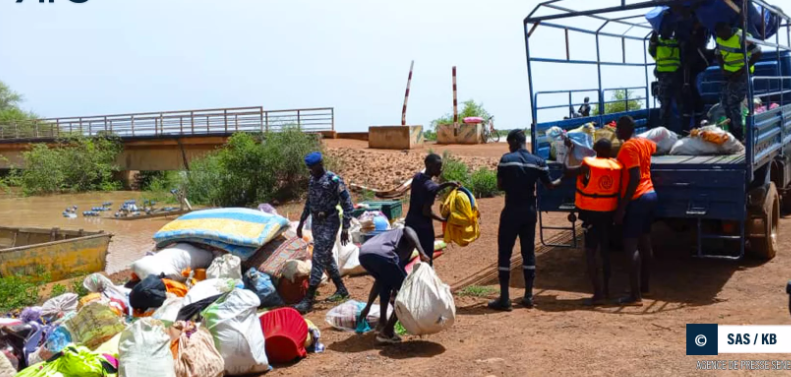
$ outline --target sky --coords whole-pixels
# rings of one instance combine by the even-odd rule
[[[42,4],[35,0],[0,0],[0,79],[25,97],[22,107],[46,118],[227,107],[260,106],[271,110],[334,106],[338,131],[363,131],[372,125],[399,125],[410,61],[416,61],[406,122],[422,126],[452,111],[452,67],[457,65],[459,102],[472,98],[496,116],[496,128],[507,129],[530,126],[530,97],[522,21],[539,2],[532,0],[411,0],[389,1],[361,0],[111,0],[89,0],[81,5],[62,0]],[[595,66],[575,66],[539,63],[534,68],[535,90],[583,89],[597,87]],[[530,41],[536,56],[565,57],[563,32],[540,27]],[[604,87],[645,86],[644,68],[604,67]],[[593,37],[571,35],[572,59],[596,59]],[[620,39],[601,47],[604,59],[621,60]],[[627,44],[627,60],[643,62],[642,43]]]

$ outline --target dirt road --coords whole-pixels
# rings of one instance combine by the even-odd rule
[[[362,336],[334,331],[323,320],[331,305],[323,304],[308,317],[322,328],[326,352],[312,355],[295,365],[276,368],[270,376],[421,376],[624,375],[697,375],[696,362],[704,357],[685,356],[685,324],[690,323],[749,324],[789,324],[788,299],[784,291],[786,281],[791,278],[790,232],[791,220],[783,219],[780,224],[780,246],[777,257],[768,263],[752,261],[734,262],[692,259],[688,252],[693,241],[690,234],[677,234],[657,224],[654,231],[656,259],[652,269],[652,295],[642,308],[609,307],[589,309],[581,303],[590,294],[581,250],[542,247],[538,249],[537,308],[528,310],[517,307],[512,313],[494,313],[485,308],[488,297],[456,297],[457,313],[456,323],[449,331],[422,338],[410,337],[401,345],[377,348],[372,334]],[[437,272],[443,280],[451,285],[496,262],[496,238],[499,213],[503,205],[503,198],[481,200],[482,238],[467,248],[453,247],[437,261]],[[613,255],[613,276],[611,291],[620,296],[628,286],[627,258],[621,252]],[[364,300],[372,282],[368,276],[348,279],[354,299]],[[514,265],[510,296],[521,297],[523,284],[520,266]],[[705,359],[782,359],[783,355],[750,355],[713,356]],[[564,216],[549,216],[550,223],[561,224],[566,221]],[[493,149],[480,157],[495,158],[502,150]],[[331,293],[332,287],[323,287],[321,298]],[[399,156],[402,152],[369,152]],[[496,280],[483,283],[496,288]],[[733,371],[734,375],[749,374],[745,371]]]

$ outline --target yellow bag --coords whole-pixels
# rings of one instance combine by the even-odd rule
[[[447,243],[455,243],[463,247],[468,245],[479,238],[480,234],[479,223],[479,219],[480,215],[477,208],[473,207],[469,197],[462,191],[455,189],[446,198],[440,209],[442,216],[448,219],[444,232],[444,241]]]

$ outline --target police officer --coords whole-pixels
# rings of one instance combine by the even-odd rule
[[[523,130],[512,130],[507,137],[510,152],[502,157],[498,166],[498,188],[506,193],[505,206],[501,214],[498,233],[498,267],[500,287],[500,297],[490,302],[487,307],[495,310],[508,311],[512,309],[509,297],[510,260],[517,236],[520,240],[525,284],[525,292],[522,304],[527,308],[534,307],[532,291],[535,276],[535,230],[537,219],[535,189],[536,182],[540,180],[549,190],[560,186],[560,180],[551,181],[548,166],[544,160],[528,152],[526,148],[526,136]]]
[[[312,152],[305,157],[305,162],[310,171],[311,177],[309,182],[308,197],[297,230],[297,236],[301,238],[304,224],[309,215],[312,216],[312,229],[314,244],[311,273],[309,280],[309,288],[306,296],[294,308],[304,314],[312,309],[316,291],[321,281],[322,275],[326,271],[336,287],[336,292],[328,298],[328,301],[338,301],[348,298],[349,294],[342,280],[338,266],[333,257],[333,249],[340,226],[340,217],[337,208],[339,201],[344,214],[341,238],[341,244],[346,245],[349,241],[349,232],[351,214],[354,209],[350,195],[343,181],[338,175],[324,169],[321,152]]]
[[[672,129],[671,121],[672,113],[672,106],[673,100],[680,106],[681,88],[682,79],[679,74],[679,69],[681,65],[681,53],[679,43],[675,37],[672,27],[666,24],[658,35],[656,32],[652,34],[649,47],[649,52],[656,62],[655,75],[658,80],[658,98],[661,104],[660,114],[661,126]]]
[[[681,94],[682,98],[681,102],[682,118],[682,131],[688,131],[694,127],[698,127],[704,118],[705,103],[697,87],[697,77],[707,69],[713,59],[713,51],[706,48],[712,34],[695,18],[692,22],[692,29],[688,38],[681,41],[683,80]]]
[[[742,46],[743,30],[731,28],[727,23],[717,23],[716,28],[717,56],[726,81],[721,93],[720,101],[727,116],[731,121],[730,131],[738,140],[743,140],[743,130],[741,104],[748,92],[747,74],[745,70],[744,56]],[[760,47],[746,40],[750,73],[754,73],[754,64],[760,59],[761,53]]]

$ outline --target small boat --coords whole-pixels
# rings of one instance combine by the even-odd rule
[[[50,229],[34,228],[22,228],[0,227],[0,277],[4,277],[16,275],[29,276],[40,276],[47,273],[52,281],[57,281],[105,270],[108,247],[113,235],[102,231],[94,232],[66,230],[55,228]]]
[[[158,218],[172,216],[179,216],[190,212],[190,210],[173,210],[171,211],[157,211],[147,214],[144,212],[136,212],[128,214],[124,216],[119,215],[115,217],[111,217],[111,219],[118,220],[138,220],[145,219]]]

